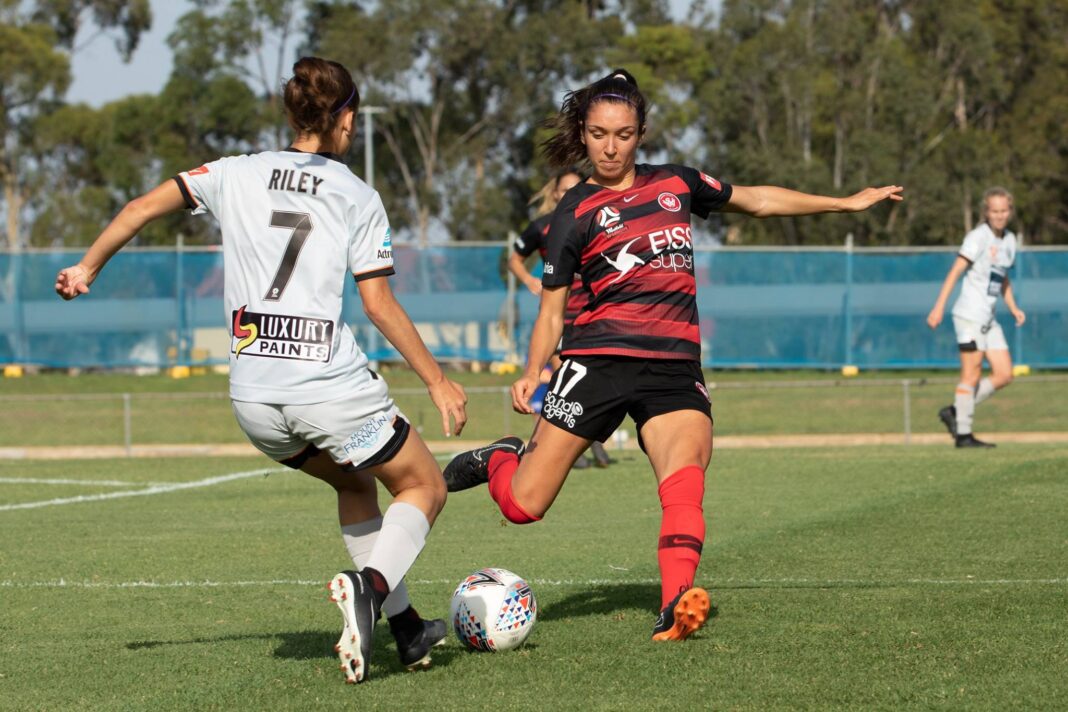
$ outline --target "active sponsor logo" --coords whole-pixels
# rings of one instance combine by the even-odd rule
[[[699,172],[700,177],[704,182],[718,191],[722,191],[722,186],[720,182],[716,179],[702,172]]]
[[[658,197],[658,203],[662,208],[671,212],[678,212],[682,206],[680,199],[673,193],[669,192],[662,192]]]
[[[554,268],[552,264],[545,262],[543,271],[545,275],[550,275],[554,274]]]
[[[558,420],[564,423],[571,429],[575,426],[576,418],[584,414],[584,408],[578,401],[566,399],[549,391],[546,395],[542,410],[542,417],[548,420]]]
[[[383,436],[383,432],[391,422],[390,416],[386,414],[378,414],[368,419],[354,432],[350,435],[343,447],[346,453],[361,450],[366,450],[375,446],[380,442]]]
[[[202,165],[198,167],[187,172],[189,176],[203,175],[209,173],[209,169],[207,165]]]
[[[236,359],[242,356],[253,356],[322,362],[330,362],[332,353],[334,326],[333,321],[297,316],[249,312],[246,305],[232,312],[232,351]]]
[[[613,268],[619,271],[619,274],[608,284],[612,284],[621,280],[629,271],[638,266],[646,264],[645,261],[635,255],[630,254],[628,250],[632,244],[642,238],[638,237],[624,244],[614,259],[603,253],[601,254]]]
[[[392,259],[391,242],[391,227],[386,227],[381,247],[377,251],[377,259]]]
[[[651,250],[656,257],[648,265],[653,269],[668,269],[675,272],[682,270],[692,272],[693,268],[692,241],[692,235],[690,227],[677,225],[670,228],[650,232],[648,236]]]
[[[622,199],[624,203],[628,203],[635,199],[637,196],[638,198],[637,194],[633,194],[625,197]]]

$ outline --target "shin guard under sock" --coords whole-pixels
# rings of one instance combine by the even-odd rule
[[[704,490],[704,470],[696,466],[689,466],[676,471],[661,483],[658,490],[663,512],[658,547],[658,558],[662,587],[662,600],[661,607],[665,606],[679,593],[692,587],[697,567],[700,561],[705,534],[705,524],[702,505]]]

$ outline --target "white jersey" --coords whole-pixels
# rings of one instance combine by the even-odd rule
[[[966,235],[959,255],[972,262],[964,275],[960,294],[952,310],[953,316],[985,324],[994,318],[996,302],[1015,260],[1017,248],[1015,234],[1006,230],[1001,238],[997,238],[987,223],[982,223]]]
[[[321,402],[347,396],[370,378],[366,356],[341,318],[343,293],[350,272],[358,280],[394,274],[389,223],[379,195],[351,172],[337,156],[288,150],[223,158],[178,175],[175,179],[194,214],[209,212],[219,220],[222,233],[225,273],[224,303],[231,336],[230,363],[230,396],[236,401],[297,405]]]

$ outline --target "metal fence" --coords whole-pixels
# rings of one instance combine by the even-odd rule
[[[713,401],[717,435],[772,437],[796,435],[884,435],[882,442],[909,445],[921,434],[946,434],[935,413],[952,398],[956,377],[777,380],[773,378],[719,381],[710,372],[708,382]],[[103,448],[132,454],[140,447],[182,446],[191,447],[248,443],[233,417],[226,392],[127,392],[89,394],[0,396],[0,453],[20,448],[37,448],[35,458],[45,451],[67,458],[76,447]],[[1022,432],[1040,435],[1063,432],[1068,419],[1068,375],[1029,375],[983,406],[980,414],[984,431]],[[506,432],[529,433],[530,418],[513,413],[508,387],[467,387],[471,418],[457,447],[468,441],[488,442]],[[440,416],[422,388],[390,388],[391,394],[419,432],[429,440],[440,438]],[[633,423],[624,422],[613,444],[634,443]]]
[[[844,249],[696,249],[692,267],[697,279],[704,366],[708,367],[797,368],[834,368],[849,364],[864,369],[954,367],[957,362],[950,319],[933,335],[923,321],[956,254],[952,249],[924,250]],[[217,250],[161,250],[125,250],[114,257],[87,296],[65,304],[52,291],[55,273],[81,256],[74,251],[31,251],[0,253],[0,363],[37,364],[50,367],[158,367],[179,364],[225,364],[232,346],[222,299],[223,271],[222,254]],[[393,288],[437,358],[489,361],[524,355],[538,300],[510,278],[505,267],[508,248],[503,243],[457,244],[418,249],[399,245],[394,250],[397,274],[390,278]],[[1043,368],[1068,368],[1068,248],[1022,250],[1012,276],[1017,299],[1028,314],[1028,322],[1020,329],[1003,312],[999,315],[1017,362]],[[363,314],[354,285],[346,290],[343,317],[373,360],[391,360],[399,357]]]

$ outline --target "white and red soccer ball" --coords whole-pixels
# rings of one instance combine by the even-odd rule
[[[497,652],[516,648],[524,642],[533,630],[537,616],[537,605],[529,584],[516,574],[502,568],[484,568],[466,577],[457,587],[453,594],[450,609],[450,617],[454,631],[461,642],[471,650]]]

